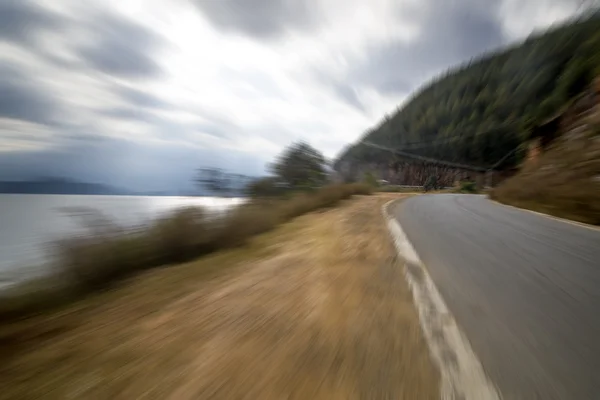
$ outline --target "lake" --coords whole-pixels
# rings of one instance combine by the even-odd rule
[[[82,231],[81,221],[72,216],[73,210],[94,210],[122,226],[135,225],[149,221],[168,211],[187,206],[203,206],[218,213],[241,203],[243,199],[237,199],[206,197],[172,197],[65,195],[0,194],[0,286],[43,273],[50,254],[49,243],[58,238],[76,234]]]

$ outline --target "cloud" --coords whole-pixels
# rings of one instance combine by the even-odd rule
[[[140,108],[134,107],[118,107],[114,108],[109,108],[101,110],[99,113],[102,116],[123,120],[137,121],[150,122],[154,121],[156,118],[155,114],[152,113]]]
[[[278,38],[290,30],[301,29],[307,29],[315,23],[315,16],[311,11],[317,5],[309,0],[221,0],[217,1],[207,0],[194,0],[197,6],[216,27],[225,30],[239,33],[262,39],[269,39]]]
[[[153,58],[153,54],[162,44],[161,38],[148,28],[122,17],[112,14],[101,14],[93,17],[90,28],[96,35],[96,42],[82,47],[78,50],[78,55],[93,67],[103,72],[131,79],[135,78],[155,76],[161,72],[160,67]]]
[[[334,90],[338,96],[346,102],[359,110],[364,111],[365,109],[356,91],[352,86],[345,84],[339,84],[333,84]]]
[[[0,118],[6,118],[32,122],[42,124],[51,123],[56,112],[56,102],[49,93],[44,92],[42,88],[34,86],[29,78],[15,69],[5,66],[0,67]]]
[[[259,174],[273,157],[291,142],[304,139],[331,157],[404,101],[411,92],[443,70],[485,52],[526,36],[531,32],[573,14],[572,0],[532,0],[523,6],[519,0],[279,0],[153,0],[141,6],[139,1],[55,0],[46,3],[23,0],[0,0],[0,179],[54,174],[145,190],[188,188],[195,168],[214,164],[240,173]]]
[[[63,138],[60,144],[49,149],[7,153],[0,159],[0,179],[29,179],[44,176],[68,177],[82,181],[106,183],[136,191],[170,190],[175,191],[192,188],[194,174],[199,167],[209,165],[229,168],[250,175],[259,175],[262,171],[262,163],[251,156],[242,152],[230,151],[226,154],[215,153],[209,149],[196,148],[166,141],[156,142],[133,142],[124,139],[106,138],[89,141],[82,141],[76,138]]]
[[[168,102],[158,96],[143,90],[138,89],[131,87],[127,87],[123,86],[116,89],[116,92],[126,101],[134,105],[139,107],[152,108],[157,108],[161,109],[170,108],[171,106]]]
[[[352,82],[347,82],[337,79],[333,76],[329,76],[325,73],[321,72],[317,72],[316,75],[317,76],[316,80],[318,87],[342,105],[351,107],[354,112],[358,112],[363,114],[367,112],[365,105],[357,88]]]
[[[41,31],[55,29],[60,26],[60,18],[54,14],[43,8],[26,0],[3,0],[0,4],[0,40],[13,42],[18,44],[22,44],[26,43],[31,44],[35,43]]]
[[[347,80],[371,86],[383,93],[407,93],[415,89],[424,79],[486,51],[497,48],[506,43],[502,28],[502,23],[498,15],[498,2],[487,1],[461,0],[451,2],[430,0],[425,0],[414,6],[396,9],[400,20],[409,19],[421,27],[420,32],[412,41],[394,40],[386,42],[375,43],[367,49],[362,58],[349,72]]]

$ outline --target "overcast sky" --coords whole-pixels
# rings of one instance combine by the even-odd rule
[[[302,138],[331,157],[401,103],[412,91],[443,70],[484,52],[520,39],[536,30],[565,19],[575,12],[577,0],[96,0],[0,0],[0,179],[19,179],[45,175],[63,176],[143,190],[172,190],[188,188],[195,168],[210,165],[252,175],[262,174],[266,163],[291,142]]]

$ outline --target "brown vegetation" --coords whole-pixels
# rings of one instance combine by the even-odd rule
[[[218,252],[190,263],[148,271],[113,289],[87,298],[61,310],[0,326],[0,399],[193,399],[434,399],[439,397],[438,376],[430,362],[427,349],[403,274],[403,266],[395,254],[380,213],[380,206],[394,195],[378,195],[351,200],[341,207],[303,216],[268,233],[254,237],[243,247]],[[299,211],[292,206],[289,216]]]
[[[504,203],[586,223],[600,225],[600,131],[588,131],[582,136],[570,139],[566,137],[559,140],[550,147],[547,152],[541,154],[535,163],[531,163],[514,177],[509,179],[490,194],[492,198]]]
[[[371,194],[371,187],[359,184],[326,186],[308,193],[300,193],[285,199],[253,200],[226,213],[218,216],[207,214],[205,210],[198,208],[184,208],[138,229],[124,229],[93,213],[81,215],[88,230],[88,235],[66,238],[57,242],[55,248],[58,257],[55,276],[36,282],[31,282],[2,294],[0,305],[0,321],[43,311],[80,297],[85,294],[105,288],[113,283],[146,269],[185,262],[221,249],[231,248],[245,244],[250,237],[272,229],[279,224],[316,209],[331,206],[356,194]]]
[[[515,176],[509,179],[491,193],[491,197],[504,203],[586,223],[600,225],[600,98],[593,87],[583,91],[573,98],[560,114],[534,129],[529,159],[524,163],[520,172]]]

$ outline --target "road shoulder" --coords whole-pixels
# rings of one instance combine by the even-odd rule
[[[478,358],[472,349],[467,338],[461,331],[417,253],[391,210],[402,206],[401,200],[394,200],[385,204],[382,208],[382,212],[398,253],[405,263],[406,277],[412,291],[414,302],[419,314],[420,322],[432,356],[441,374],[441,399],[494,400],[501,399],[498,391],[486,375]]]
[[[111,292],[99,295],[80,304],[0,330],[3,357],[0,369],[1,398],[147,398],[151,399],[242,398],[278,399],[283,398],[338,399],[368,398],[439,399],[439,375],[429,355],[409,289],[380,213],[380,207],[396,194],[355,198],[339,207],[306,215],[255,239],[245,248],[219,253],[191,263],[145,273]]]

